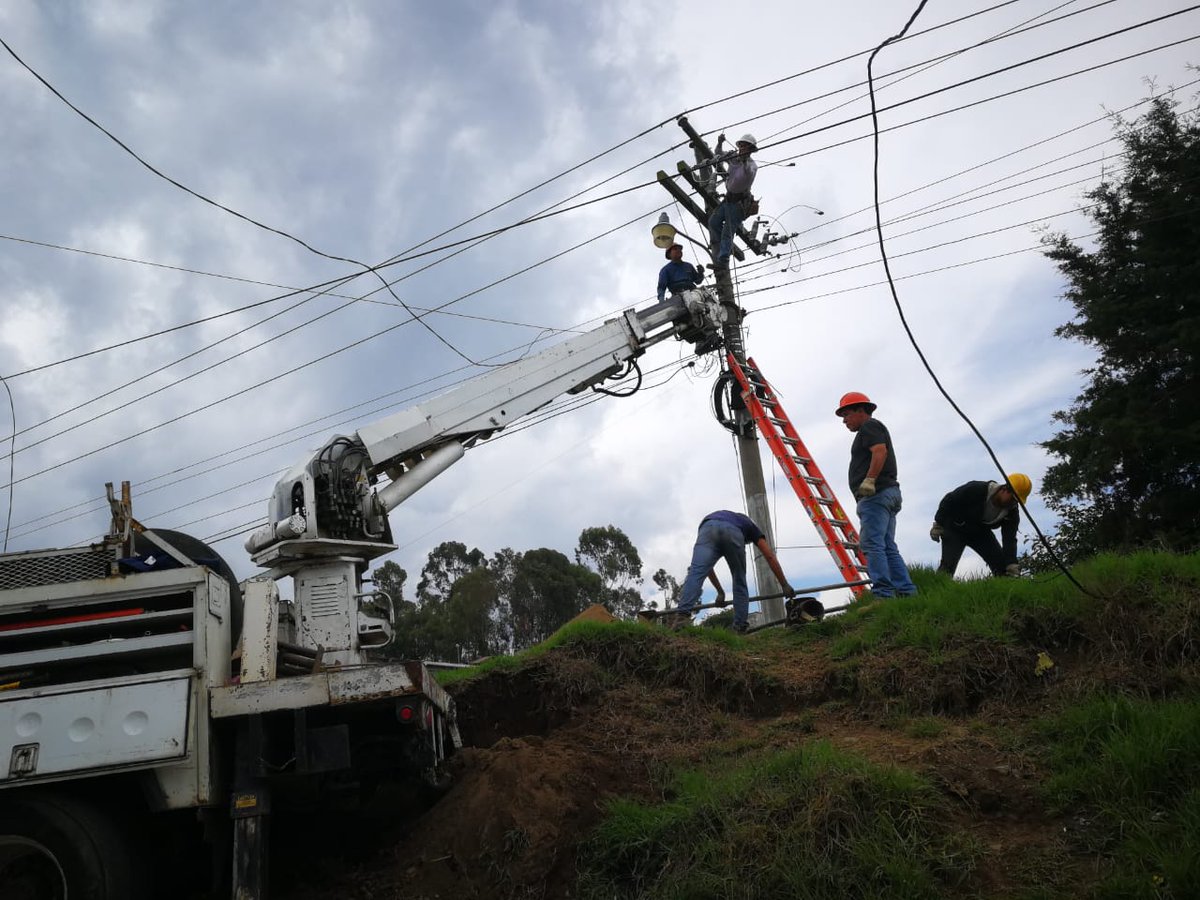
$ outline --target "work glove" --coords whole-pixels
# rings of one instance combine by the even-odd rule
[[[867,477],[862,480],[859,486],[856,496],[861,499],[870,497],[876,494],[875,478]]]
[[[704,277],[705,267],[702,263],[696,266],[697,275],[701,279]]]
[[[934,522],[931,527],[929,533],[931,539],[935,542],[939,542],[944,532],[944,528],[936,522]]]
[[[1005,570],[1005,575],[1011,577],[1020,577],[1020,564],[1014,563],[1006,565]]]

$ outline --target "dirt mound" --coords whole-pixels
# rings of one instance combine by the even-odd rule
[[[569,897],[575,891],[580,850],[614,797],[661,801],[671,769],[732,765],[748,755],[786,751],[819,739],[878,764],[901,766],[926,778],[947,802],[952,821],[982,850],[972,884],[984,896],[1008,896],[1035,874],[1039,883],[1079,887],[1088,877],[1064,841],[1064,824],[1047,813],[1039,793],[1035,757],[1013,736],[1060,697],[1079,694],[1116,674],[1140,672],[1142,684],[1186,676],[1197,655],[1195,607],[1161,622],[1134,619],[1124,607],[1087,624],[1035,613],[1018,623],[1016,642],[957,636],[942,643],[937,654],[905,646],[832,658],[829,641],[809,641],[804,634],[768,632],[737,644],[698,630],[681,634],[625,624],[593,626],[521,664],[453,685],[465,747],[453,760],[453,787],[420,818],[392,826],[374,857],[327,865],[303,889],[286,895],[311,900]]]

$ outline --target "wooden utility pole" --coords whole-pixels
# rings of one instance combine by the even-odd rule
[[[659,182],[699,223],[704,234],[708,235],[708,221],[720,201],[711,169],[701,164],[713,158],[713,152],[701,135],[695,131],[684,116],[676,121],[688,136],[695,154],[696,166],[678,163],[679,175],[705,202],[703,210],[690,194],[664,172],[660,171],[657,176]],[[775,545],[757,433],[748,412],[742,408],[734,411],[738,428],[736,439],[742,474],[747,513],[761,529],[772,549]],[[722,331],[726,347],[743,366],[746,358],[741,329],[743,311],[737,306],[728,267],[713,265],[713,269],[719,301],[732,313]],[[781,588],[762,555],[752,547],[759,594],[781,594]],[[781,619],[785,616],[784,599],[780,596],[760,602],[767,622]],[[766,252],[765,247],[741,226],[736,234],[751,250],[760,255]],[[735,244],[732,255],[740,261],[744,258],[744,252]]]

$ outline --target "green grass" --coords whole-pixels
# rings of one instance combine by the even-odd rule
[[[830,656],[838,660],[907,646],[925,651],[935,663],[950,649],[979,640],[1008,643],[1041,637],[1050,643],[1054,635],[1094,632],[1112,614],[1113,604],[1122,609],[1149,610],[1165,618],[1175,611],[1185,627],[1196,628],[1189,621],[1200,590],[1200,553],[1185,555],[1146,552],[1127,556],[1101,556],[1075,567],[1072,575],[1096,596],[1081,593],[1066,577],[1048,576],[1032,579],[986,578],[959,582],[927,568],[914,567],[912,575],[921,592],[914,598],[864,603],[821,622],[790,630],[774,629],[745,639],[721,627],[691,627],[679,632],[689,638],[738,650],[754,646],[754,642],[828,643]],[[554,648],[575,643],[647,639],[648,634],[662,634],[658,626],[638,622],[582,623],[570,624],[543,643],[510,657],[495,657],[475,667],[438,674],[443,686],[491,671],[516,668]],[[1176,623],[1164,622],[1164,632],[1175,634],[1180,630]]]
[[[1101,853],[1111,859],[1111,867],[1095,889],[1096,898],[1200,898],[1200,700],[1149,701],[1124,698],[1099,698],[1069,709],[1039,725],[1038,733],[1046,743],[1046,753],[1052,773],[1044,786],[1049,804],[1073,823],[1076,841],[1089,851]]]
[[[580,890],[583,898],[646,898],[652,900],[716,900],[720,898],[927,898],[948,895],[973,869],[976,850],[947,825],[941,799],[928,783],[907,770],[874,765],[817,741],[795,750],[735,762],[727,760],[713,772],[691,771],[677,774],[661,805],[621,799],[610,803],[607,817],[580,850]]]
[[[797,642],[828,642],[830,655],[836,659],[900,647],[914,647],[936,656],[949,647],[980,639],[1011,644],[1033,623],[1035,632],[1049,634],[1074,629],[1082,634],[1095,629],[1098,618],[1105,615],[1106,604],[1116,602],[1158,607],[1160,612],[1194,605],[1200,585],[1200,554],[1141,553],[1130,556],[1101,556],[1077,567],[1072,573],[1095,597],[1079,591],[1067,578],[1054,576],[1031,579],[989,578],[959,581],[929,570],[915,568],[913,574],[920,592],[913,598],[872,602],[869,596],[845,613],[788,633],[785,638]]]

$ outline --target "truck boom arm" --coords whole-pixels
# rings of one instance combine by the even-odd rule
[[[437,397],[360,428],[353,437],[335,436],[321,450],[288,472],[277,484],[269,505],[268,523],[246,540],[246,548],[260,565],[295,570],[304,559],[351,555],[366,560],[394,550],[386,514],[463,456],[464,450],[564,394],[585,390],[619,373],[653,345],[672,336],[692,342],[703,351],[715,349],[727,313],[709,289],[690,291],[641,311],[629,310],[591,331],[570,338],[536,354],[482,374]],[[375,486],[380,475],[386,475],[391,483],[377,491]]]

